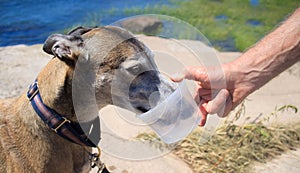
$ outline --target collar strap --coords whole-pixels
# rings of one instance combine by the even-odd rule
[[[54,110],[45,105],[39,92],[37,79],[35,81],[32,85],[31,84],[27,93],[27,96],[31,104],[35,111],[38,115],[44,122],[46,124],[57,134],[66,139],[74,143],[84,146],[93,147],[97,147],[85,134],[81,127],[80,128],[80,124],[76,122],[72,122],[63,116],[59,114]],[[100,118],[96,118],[96,125],[99,124],[99,128],[100,128],[99,119]]]

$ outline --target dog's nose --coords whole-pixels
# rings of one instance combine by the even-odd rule
[[[137,109],[143,113],[144,113],[150,110],[151,109],[148,109],[142,106],[138,106]]]

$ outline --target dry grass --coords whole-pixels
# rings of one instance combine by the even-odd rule
[[[190,165],[194,172],[236,172],[249,172],[249,166],[253,161],[264,162],[288,150],[294,150],[295,148],[300,146],[300,124],[295,124],[291,126],[271,127],[267,127],[262,124],[263,121],[268,121],[268,117],[255,124],[249,124],[241,126],[233,125],[233,121],[225,123],[226,125],[220,127],[207,143],[201,144],[199,143],[199,139],[202,133],[199,129],[196,130],[174,147],[174,153],[180,158]],[[270,116],[278,116],[278,112],[291,109],[297,113],[297,108],[291,105],[287,105],[273,111]],[[142,134],[138,137],[147,140],[154,141],[155,135],[151,134]],[[237,114],[235,120],[243,114],[244,107],[241,107]]]

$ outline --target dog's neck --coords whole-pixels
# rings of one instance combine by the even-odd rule
[[[72,121],[78,121],[85,122],[93,120],[98,114],[99,109],[103,108],[110,103],[111,99],[98,99],[102,101],[95,103],[95,93],[90,93],[88,88],[90,84],[85,85],[85,83],[90,83],[86,81],[87,76],[81,76],[76,78],[79,79],[79,88],[75,89],[73,79],[74,67],[70,66],[57,58],[53,58],[45,67],[39,74],[37,79],[40,93],[45,105],[46,105],[61,115]],[[80,106],[79,109],[77,104],[76,99],[80,101]],[[106,96],[105,91],[101,93]],[[72,89],[75,90],[72,96]],[[74,105],[77,106],[75,110]],[[83,78],[81,81],[80,77]],[[78,114],[77,116],[74,114]]]
[[[69,77],[73,75],[73,71],[70,66],[69,66],[57,58],[53,58],[44,68],[39,74],[37,79],[39,88],[39,91],[44,102],[47,106],[54,110],[58,113],[73,121],[76,121],[72,100],[72,95],[71,80]]]

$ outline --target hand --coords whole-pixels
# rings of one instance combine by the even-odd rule
[[[172,78],[173,81],[178,82],[184,79],[188,79],[197,81],[197,93],[195,96],[195,100],[199,106],[199,108],[202,113],[202,119],[199,125],[204,126],[206,122],[208,114],[213,114],[217,113],[218,116],[223,117],[227,116],[231,110],[237,106],[244,98],[252,92],[251,83],[243,81],[245,76],[242,72],[234,71],[238,68],[232,63],[228,63],[221,66],[212,67],[206,68],[201,66],[197,67],[189,67],[184,70],[181,74],[176,76]]]

